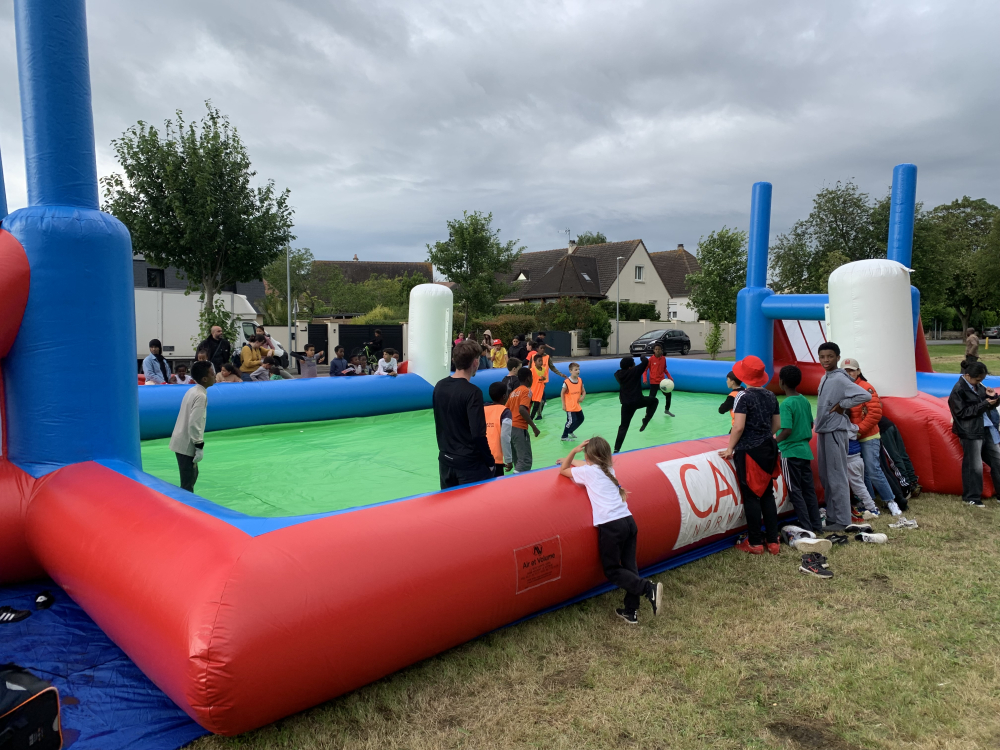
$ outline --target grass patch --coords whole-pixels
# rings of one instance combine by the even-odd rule
[[[961,373],[960,364],[965,359],[965,344],[951,344],[928,346],[931,364],[935,372],[950,373]],[[988,351],[982,343],[979,348],[979,358],[993,374],[1000,374],[1000,341],[997,341]]]
[[[987,511],[964,507],[956,497],[924,495],[911,507],[922,528],[910,531],[888,530],[888,517],[875,521],[876,530],[889,533],[889,544],[875,547],[854,542],[829,554],[834,580],[822,581],[797,573],[798,557],[785,547],[780,557],[750,557],[729,550],[659,576],[665,587],[665,615],[653,620],[646,606],[637,628],[623,624],[613,613],[622,595],[605,595],[482,637],[316,708],[236,738],[206,737],[194,743],[195,750],[306,748],[639,748],[658,749],[749,748],[855,750],[862,748],[994,748],[1000,745],[1000,589],[991,563],[1000,551],[1000,507],[990,500]]]

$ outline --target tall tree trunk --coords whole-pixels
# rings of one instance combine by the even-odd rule
[[[214,282],[214,278],[203,278],[203,283],[204,303],[205,309],[213,310],[214,304],[214,299],[216,292]]]
[[[963,340],[965,337],[965,332],[967,331],[973,310],[971,306],[967,307],[961,307],[957,308],[961,321],[961,329]]]

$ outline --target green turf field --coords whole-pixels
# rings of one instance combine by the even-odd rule
[[[253,427],[208,433],[196,493],[230,509],[255,516],[274,517],[316,513],[377,503],[439,489],[437,453],[432,411],[423,410],[373,417]],[[627,450],[728,433],[730,416],[718,414],[717,407],[725,399],[721,394],[674,393],[672,408],[675,419],[662,414],[662,397],[656,417],[644,432],[639,432],[642,414],[637,413],[622,450]],[[543,434],[532,440],[533,468],[550,466],[567,453],[572,444],[560,442],[565,416],[558,398],[549,401],[539,427]],[[576,434],[581,439],[599,434],[613,443],[621,415],[617,393],[590,393],[583,404],[586,421]],[[176,485],[179,481],[175,455],[168,449],[168,438],[142,442],[143,470]]]

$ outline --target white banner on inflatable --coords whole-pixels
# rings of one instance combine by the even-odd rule
[[[728,461],[720,457],[717,451],[704,453],[663,462],[657,464],[671,483],[678,499],[681,515],[681,526],[674,549],[683,548],[709,537],[729,532],[744,526],[746,522],[734,466]],[[775,496],[780,514],[791,509],[783,477],[779,476],[775,481]]]

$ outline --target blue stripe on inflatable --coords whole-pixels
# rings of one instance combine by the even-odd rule
[[[961,376],[953,373],[934,373],[916,372],[918,390],[936,397],[948,397],[957,381]],[[1000,389],[1000,376],[989,376],[982,382],[985,386]]]

